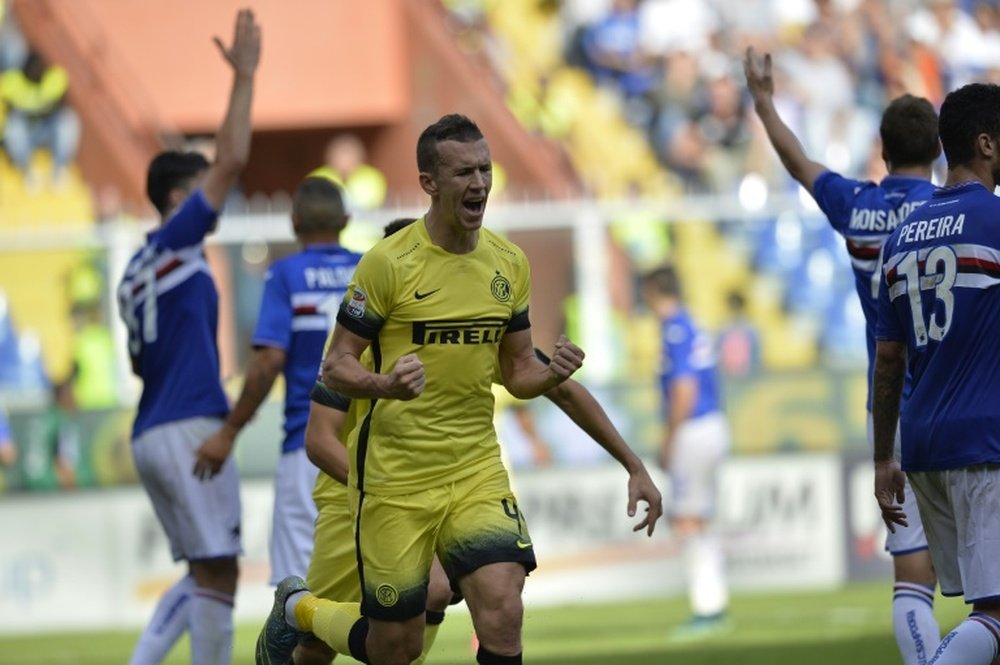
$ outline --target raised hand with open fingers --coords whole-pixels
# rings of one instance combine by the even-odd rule
[[[260,25],[256,23],[253,11],[249,9],[244,9],[239,11],[236,22],[232,47],[228,49],[219,37],[213,37],[214,42],[224,57],[238,74],[249,76],[253,74],[259,62],[260,57],[261,31]]]

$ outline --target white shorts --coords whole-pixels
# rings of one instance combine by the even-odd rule
[[[238,470],[232,457],[226,460],[219,474],[209,480],[200,480],[194,476],[195,453],[205,439],[218,431],[222,424],[222,419],[199,417],[171,422],[148,429],[133,442],[132,451],[137,472],[169,541],[174,560],[198,560],[237,556],[242,553],[240,528],[241,509]]]
[[[964,596],[967,603],[1000,599],[1000,518],[1000,465],[980,465],[944,471],[916,472],[909,474],[923,517],[932,559],[940,584],[943,596]]]
[[[928,545],[916,497],[908,476],[904,486],[904,500],[902,507],[907,519],[908,526],[895,525],[895,534],[886,528],[885,550],[895,557],[927,549]],[[869,446],[873,448],[874,444],[873,423],[872,416],[869,411],[867,418],[867,434]],[[897,425],[894,446],[894,459],[900,461],[900,429]]]
[[[721,463],[730,448],[730,434],[728,425],[723,414],[716,412],[683,422],[675,434],[673,457],[669,473],[671,484],[671,501],[668,513],[673,517],[698,517],[708,519],[714,516],[717,497],[717,481]]]
[[[319,470],[309,461],[304,447],[281,455],[276,468],[273,516],[270,544],[271,583],[276,584],[289,575],[306,577],[312,552],[315,522],[318,514],[312,494]]]

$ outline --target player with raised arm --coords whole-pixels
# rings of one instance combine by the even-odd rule
[[[989,665],[1000,655],[1000,559],[996,549],[1000,533],[1000,353],[996,343],[1000,317],[1000,200],[993,194],[1000,181],[1000,85],[970,84],[948,94],[940,109],[939,131],[948,166],[946,184],[935,192],[929,202],[910,215],[886,241],[880,288],[873,407],[875,434],[875,494],[888,528],[896,531],[913,519],[904,502],[910,492],[904,482],[907,476],[916,497],[943,595],[963,595],[974,611],[942,641],[929,665]],[[897,422],[901,430],[902,465],[892,455]],[[911,391],[901,410],[900,405],[907,369],[911,378]]]
[[[174,560],[187,560],[190,573],[168,590],[161,599],[131,658],[133,664],[160,663],[185,629],[190,633],[192,664],[230,663],[232,648],[232,610],[238,575],[237,557],[241,552],[239,480],[235,463],[226,462],[215,477],[203,483],[192,475],[196,451],[205,437],[217,429],[230,408],[220,382],[220,365],[217,345],[218,295],[204,255],[204,237],[215,229],[220,207],[249,159],[253,85],[260,54],[261,31],[250,9],[238,12],[232,48],[214,39],[234,75],[226,114],[216,138],[217,152],[212,165],[197,153],[162,152],[152,160],[147,176],[147,194],[161,216],[161,223],[129,263],[118,288],[119,311],[128,329],[128,344],[133,370],[144,382],[132,434],[135,466],[169,540]]]
[[[773,101],[774,87],[771,56],[765,53],[762,64],[749,48],[744,61],[746,80],[756,111],[772,144],[789,174],[811,194],[836,232],[843,236],[855,276],[856,289],[866,322],[869,392],[866,406],[869,413],[868,436],[871,441],[872,378],[875,358],[875,327],[878,319],[877,302],[881,246],[889,235],[908,214],[929,199],[935,187],[930,182],[933,161],[940,155],[936,114],[931,104],[923,98],[906,95],[894,99],[884,111],[880,126],[882,153],[889,175],[878,184],[846,178],[809,158],[797,139],[778,114]],[[895,582],[892,608],[894,633],[905,665],[922,665],[940,640],[940,631],[933,613],[934,591],[937,582],[916,504],[911,498],[906,508],[910,516],[909,526],[887,533],[885,548],[892,554]]]
[[[308,460],[304,447],[304,435],[309,408],[309,394],[315,378],[316,358],[321,357],[327,336],[360,255],[343,248],[338,242],[348,219],[340,188],[324,177],[310,177],[302,181],[293,198],[292,227],[303,250],[275,262],[267,272],[258,323],[252,339],[253,349],[239,398],[220,429],[207,440],[197,452],[195,474],[201,477],[214,477],[229,457],[239,431],[253,418],[281,372],[285,378],[284,439],[275,477],[275,494],[270,549],[272,585],[290,575],[305,575],[311,553],[316,509],[311,494],[318,469]]]
[[[527,307],[530,296],[529,267],[521,249],[481,226],[491,183],[490,149],[477,126],[462,115],[447,115],[423,131],[418,141],[417,156],[421,185],[432,201],[424,218],[375,246],[363,257],[340,312],[324,369],[324,383],[346,396],[371,400],[359,423],[348,435],[352,451],[350,480],[363,603],[339,603],[339,616],[325,615],[322,628],[315,625],[317,603],[300,580],[288,579],[277,588],[273,610],[258,640],[258,663],[284,662],[299,631],[325,631],[323,638],[338,651],[377,665],[411,663],[422,651],[428,578],[435,553],[468,603],[480,643],[478,663],[508,665],[521,663],[522,590],[526,574],[536,566],[529,534],[510,487],[493,428],[492,382],[497,364],[505,386],[516,398],[536,397],[563,382],[582,364],[583,351],[561,337],[548,366],[534,355]],[[375,371],[366,370],[359,357],[371,347]],[[639,528],[653,528],[648,514]]]

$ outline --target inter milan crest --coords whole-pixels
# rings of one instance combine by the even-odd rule
[[[510,282],[498,272],[491,282],[491,291],[493,296],[500,302],[507,302],[511,299],[512,290]]]

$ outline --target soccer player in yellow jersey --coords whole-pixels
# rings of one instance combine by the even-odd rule
[[[476,660],[483,665],[521,664],[522,589],[526,575],[536,566],[530,538],[503,467],[493,425],[492,379],[498,363],[504,385],[515,397],[531,399],[559,385],[582,365],[583,351],[561,336],[548,365],[535,358],[528,317],[530,282],[528,262],[519,248],[481,226],[491,183],[490,149],[477,126],[462,115],[448,115],[426,129],[417,142],[419,181],[432,202],[424,218],[375,246],[362,258],[341,308],[323,373],[324,383],[346,396],[371,400],[347,439],[352,454],[350,476],[362,604],[343,603],[342,617],[335,619],[331,647],[376,665],[409,664],[421,655],[428,579],[434,554],[467,601],[481,645]],[[316,607],[300,580],[289,578],[276,589],[274,607],[257,643],[258,663],[286,662],[299,631],[312,631]],[[366,369],[359,357],[371,347],[375,371]],[[648,515],[639,528],[653,526]]]
[[[315,543],[306,581],[311,594],[325,599],[360,600],[361,592],[358,577],[351,515],[348,505],[348,453],[343,442],[354,425],[358,410],[364,412],[370,407],[366,400],[350,400],[317,381],[312,391],[309,417],[305,437],[308,456],[321,471],[315,485],[313,496],[318,508],[318,516],[314,533]],[[629,471],[629,511],[641,500],[649,503],[650,521],[654,522],[662,512],[661,497],[641,460],[631,451],[601,407],[585,387],[570,379],[545,394]],[[429,578],[425,619],[423,653],[416,663],[421,663],[429,651],[453,594],[440,562],[435,559]],[[292,661],[297,665],[326,665],[334,655],[325,645],[311,639],[299,643]],[[385,229],[386,237],[417,220],[404,219],[391,222]],[[314,631],[321,620],[321,609],[313,618]],[[367,368],[371,360],[370,350],[361,359]],[[536,350],[536,355],[547,364],[548,358]]]

